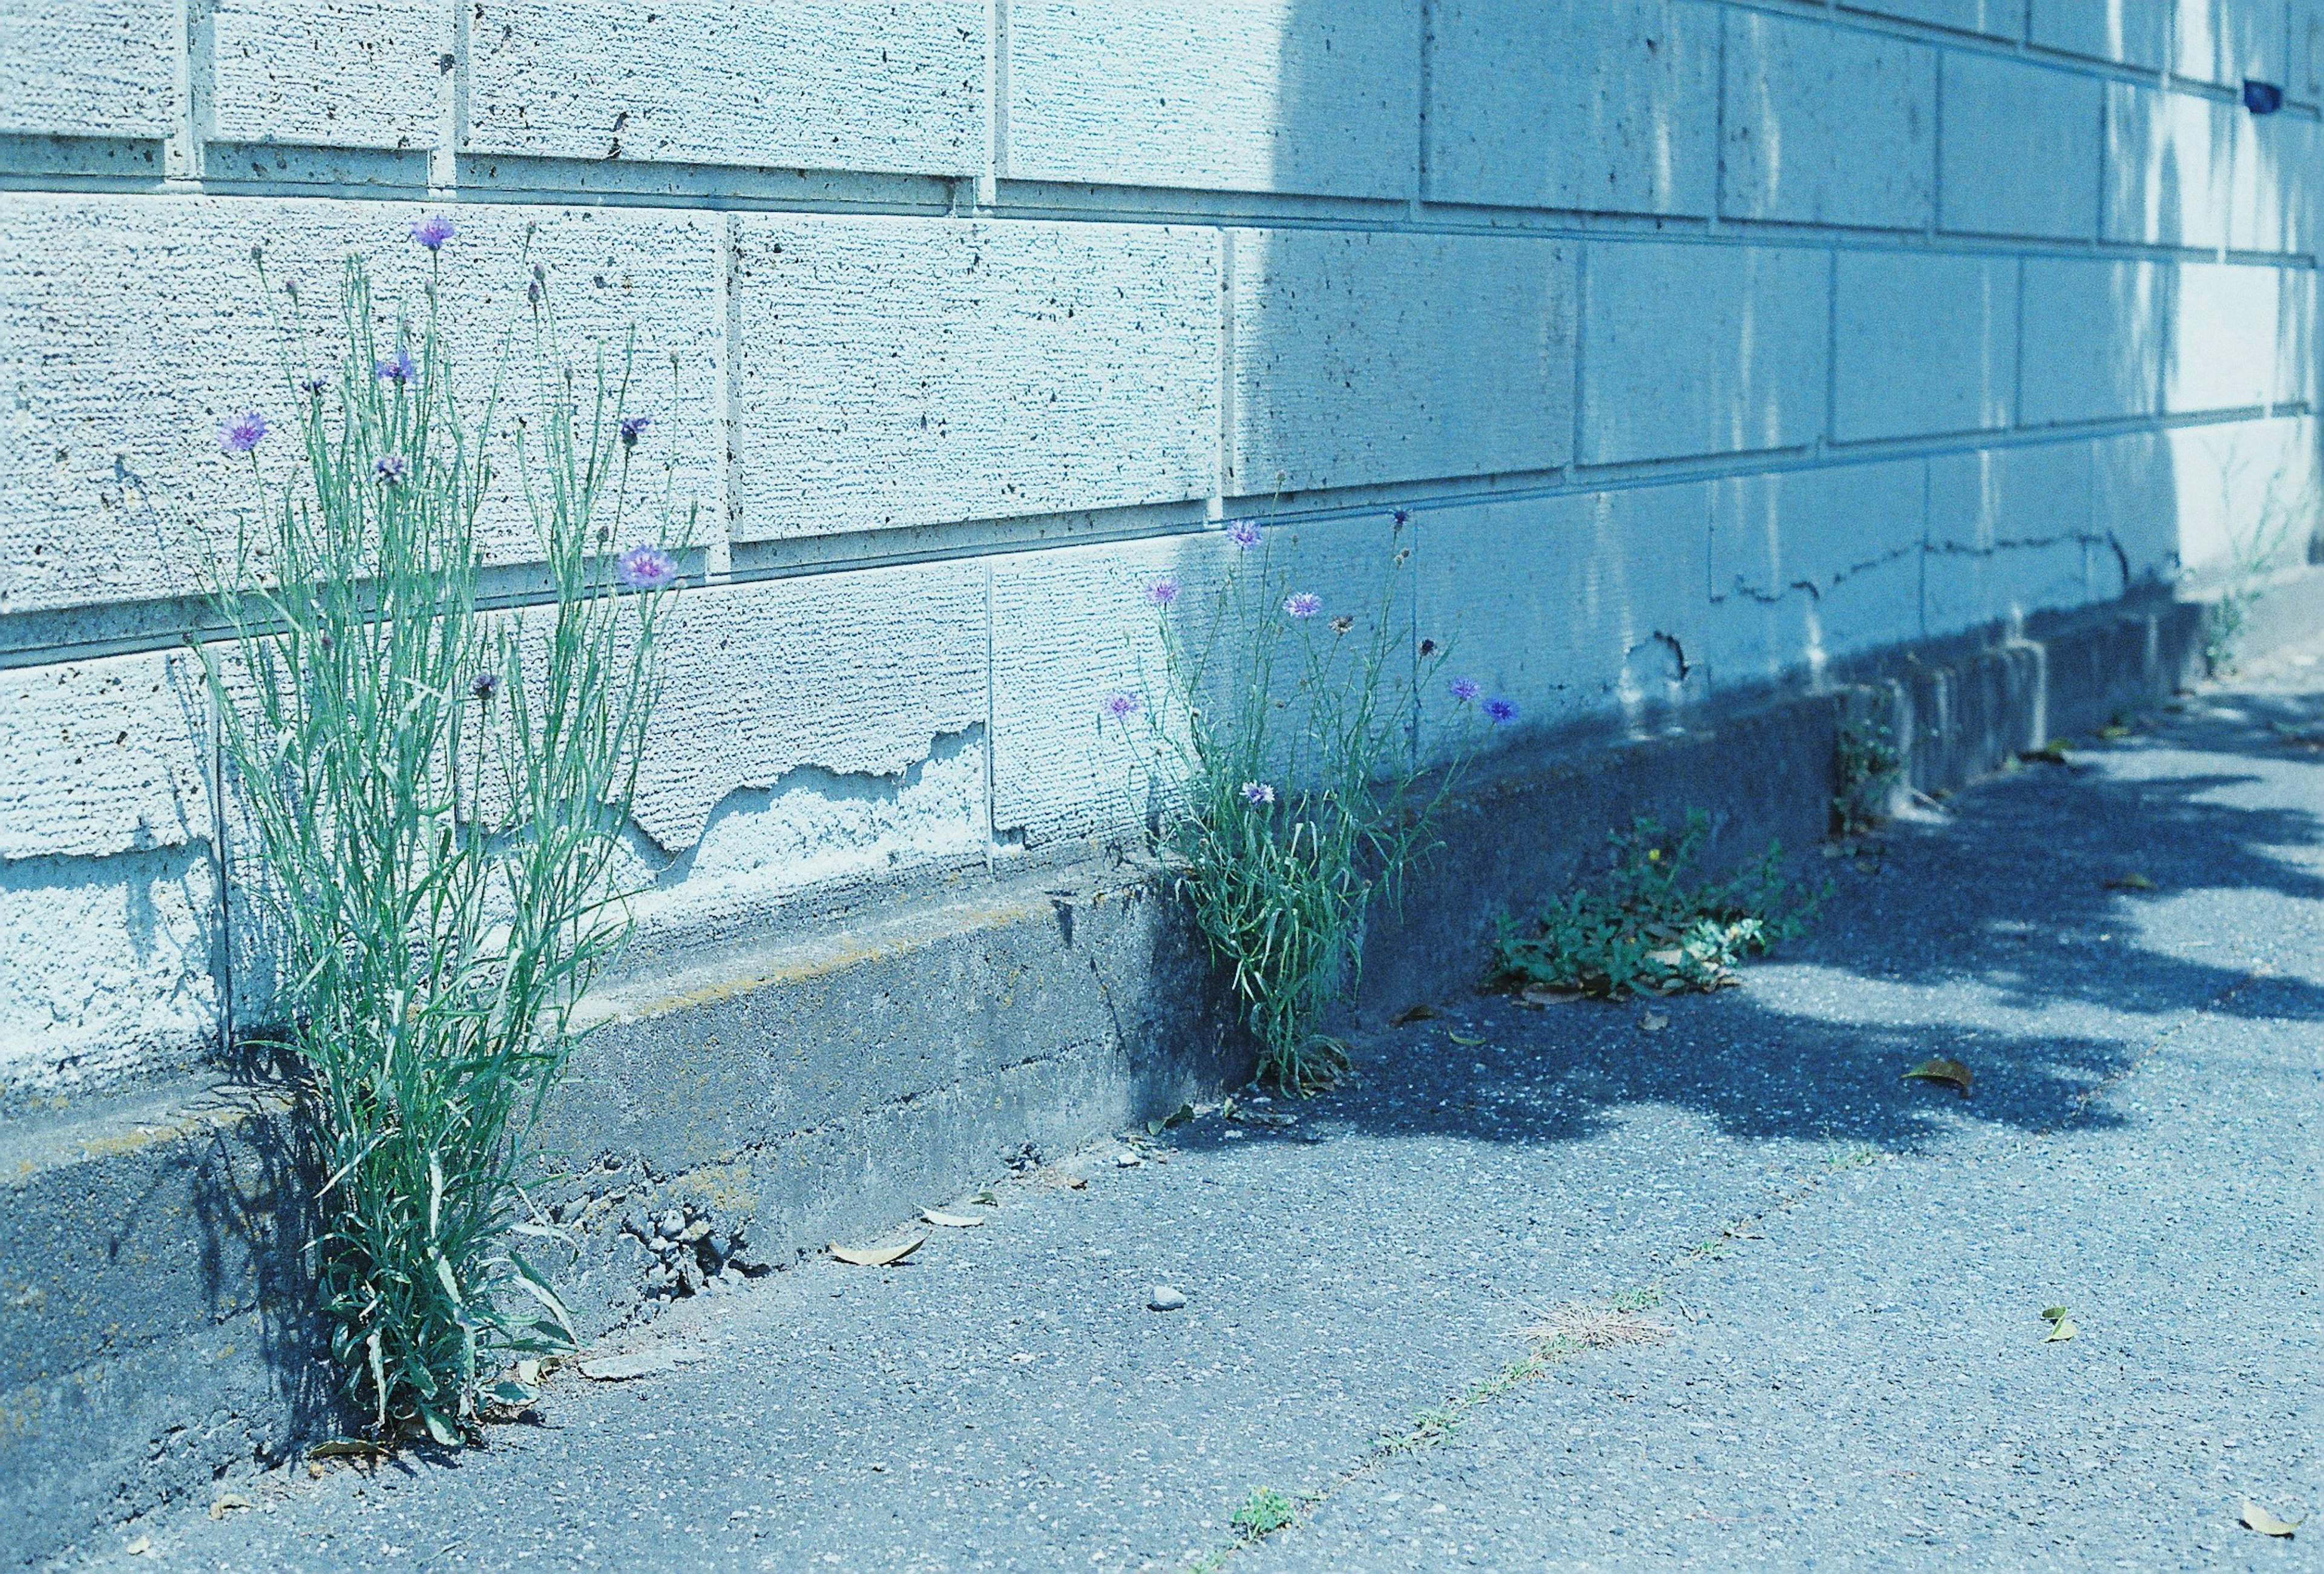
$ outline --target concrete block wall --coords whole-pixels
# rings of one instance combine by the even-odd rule
[[[423,277],[410,225],[444,211],[455,329],[480,363],[539,262],[581,352],[635,329],[647,452],[701,519],[632,844],[650,966],[994,868],[1070,857],[1125,825],[1125,761],[1097,728],[1098,700],[1152,670],[1146,582],[1215,573],[1228,520],[1265,519],[1311,583],[1351,602],[1407,510],[1414,623],[1540,727],[1652,719],[1860,653],[2094,602],[2217,567],[2315,502],[2315,310],[2324,0],[732,0],[625,12],[565,0],[0,0],[0,1110],[202,1064],[235,980],[220,910],[204,704],[181,647],[206,553],[231,542],[244,481],[210,434],[244,407],[287,417],[252,248],[300,296],[300,356],[327,355],[337,259],[367,250],[390,299]],[[526,534],[512,495],[488,516],[496,564],[521,592]],[[2246,78],[2286,88],[2281,114],[2243,108]],[[1423,736],[1440,747],[1454,721],[1430,698]]]

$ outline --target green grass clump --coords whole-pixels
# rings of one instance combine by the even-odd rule
[[[1736,982],[1734,969],[1745,957],[1764,953],[1801,931],[1820,898],[1786,882],[1778,846],[1729,881],[1703,883],[1691,872],[1709,831],[1708,816],[1695,810],[1676,839],[1669,838],[1659,822],[1641,816],[1629,830],[1609,833],[1615,857],[1602,888],[1576,890],[1553,901],[1529,927],[1503,920],[1490,979],[1501,986],[1570,992],[1618,1001],[1637,994],[1664,995],[1722,988]]]
[[[1253,1489],[1241,1505],[1232,1514],[1231,1523],[1237,1533],[1246,1540],[1259,1540],[1295,1523],[1296,1516],[1296,1506],[1288,1496],[1276,1488],[1264,1486]]]
[[[1115,695],[1108,709],[1130,731],[1153,801],[1155,843],[1259,1044],[1259,1080],[1299,1095],[1330,1086],[1350,1065],[1344,1044],[1318,1028],[1324,1010],[1356,985],[1364,921],[1376,895],[1394,895],[1409,866],[1435,845],[1434,826],[1458,767],[1425,782],[1411,749],[1417,691],[1442,669],[1445,653],[1432,641],[1416,646],[1397,600],[1410,551],[1391,553],[1376,599],[1345,611],[1300,589],[1277,546],[1289,532],[1239,524],[1230,534],[1237,553],[1212,596],[1183,605],[1177,579],[1158,580],[1148,592],[1158,608],[1165,669],[1157,704],[1133,694]],[[1480,708],[1498,724],[1515,711],[1491,699]],[[1454,699],[1466,713],[1480,690],[1462,683]]]
[[[255,875],[236,868],[280,969],[269,1022],[248,1037],[288,1060],[320,1182],[311,1261],[346,1393],[383,1437],[424,1433],[449,1446],[473,1431],[481,1401],[527,1396],[488,1380],[504,1361],[571,1348],[567,1311],[511,1235],[555,1236],[523,1201],[524,1138],[571,1053],[574,1008],[627,931],[620,893],[609,889],[656,691],[654,648],[676,544],[663,527],[622,553],[640,423],[621,419],[628,368],[597,368],[595,393],[551,363],[556,335],[537,275],[531,296],[542,400],[516,449],[550,599],[524,613],[480,610],[478,517],[489,491],[493,403],[473,422],[457,408],[432,273],[420,323],[375,317],[364,264],[351,259],[343,280],[346,344],[335,375],[309,379],[286,360],[283,394],[298,421],[270,449],[259,412],[239,418],[220,440],[250,461],[260,509],[234,563],[215,570],[214,606],[230,637],[199,650]],[[284,325],[285,345],[303,354],[296,324]]]

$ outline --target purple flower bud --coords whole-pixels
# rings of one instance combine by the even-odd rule
[[[409,468],[407,459],[400,455],[385,455],[377,459],[374,466],[375,478],[383,485],[392,486],[401,484],[407,477]]]
[[[254,411],[235,416],[218,427],[217,437],[221,447],[227,454],[239,456],[249,454],[268,433],[269,426],[263,413]]]
[[[417,375],[417,366],[408,346],[398,347],[394,355],[375,363],[375,374],[380,380],[394,382],[400,385],[410,383]]]
[[[1174,577],[1165,576],[1148,585],[1145,594],[1148,600],[1157,606],[1167,607],[1174,604],[1180,595],[1180,582]]]
[[[1448,690],[1457,702],[1466,703],[1475,700],[1481,694],[1481,686],[1474,680],[1463,677],[1452,680],[1448,685]]]
[[[1498,727],[1514,722],[1517,716],[1517,708],[1513,702],[1505,698],[1496,696],[1486,700],[1482,707],[1483,711],[1492,725]]]
[[[678,566],[671,555],[657,547],[640,545],[624,551],[617,560],[617,570],[621,582],[630,588],[642,590],[659,590],[676,582],[678,577]]]
[[[437,251],[457,233],[456,226],[448,217],[442,214],[431,214],[411,226],[410,232],[410,238],[432,253]]]
[[[651,423],[652,418],[648,415],[624,416],[620,422],[620,437],[625,446],[633,446]]]
[[[301,390],[311,397],[319,398],[328,388],[328,379],[320,375],[310,375],[301,380],[299,385]]]
[[[1406,525],[1410,522],[1411,515],[1409,509],[1398,508],[1393,511],[1392,516],[1393,523],[1399,527]]]
[[[500,681],[497,674],[488,670],[479,672],[472,681],[471,691],[475,698],[481,702],[488,702],[495,696]]]
[[[1240,793],[1247,803],[1255,807],[1275,803],[1276,792],[1271,784],[1257,782],[1247,782],[1240,787]]]
[[[1228,526],[1226,532],[1228,539],[1240,548],[1247,550],[1259,545],[1261,538],[1260,527],[1251,521],[1237,521]]]
[[[1142,708],[1142,699],[1136,693],[1124,691],[1112,694],[1104,703],[1104,712],[1117,721],[1124,721],[1139,713]]]
[[[1286,615],[1295,619],[1305,619],[1317,616],[1322,605],[1319,596],[1310,592],[1299,592],[1288,597],[1282,606]]]

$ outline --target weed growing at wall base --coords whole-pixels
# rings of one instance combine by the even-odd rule
[[[1297,587],[1276,555],[1277,534],[1242,522],[1225,532],[1234,554],[1213,596],[1189,606],[1175,577],[1150,583],[1146,598],[1158,610],[1165,671],[1157,703],[1129,691],[1108,699],[1104,715],[1130,732],[1151,787],[1156,844],[1260,1044],[1260,1079],[1290,1092],[1311,1092],[1333,1081],[1348,1066],[1345,1046],[1317,1026],[1324,1009],[1355,986],[1365,917],[1375,893],[1394,894],[1412,863],[1433,846],[1434,824],[1458,770],[1441,771],[1425,790],[1411,748],[1416,685],[1434,683],[1446,653],[1432,641],[1415,646],[1397,614],[1398,586],[1410,555],[1399,541],[1370,605],[1337,612],[1317,592]],[[1462,714],[1513,722],[1515,707],[1497,699],[1477,708],[1478,686],[1456,680],[1452,697]]]
[[[263,522],[216,577],[215,605],[233,637],[200,652],[258,873],[244,891],[279,951],[278,1028],[252,1036],[290,1057],[322,1180],[312,1263],[346,1392],[383,1436],[420,1430],[447,1445],[462,1440],[485,1401],[525,1396],[489,1379],[505,1360],[571,1347],[567,1311],[512,1238],[556,1235],[526,1207],[521,1185],[524,1138],[573,1049],[573,1009],[625,933],[624,910],[607,884],[655,695],[654,640],[675,567],[667,529],[615,560],[631,503],[631,446],[617,435],[629,367],[597,366],[594,392],[552,364],[557,332],[537,275],[531,293],[540,409],[518,437],[519,467],[554,601],[531,615],[480,612],[478,537],[499,384],[475,422],[463,421],[440,323],[440,278],[431,272],[420,322],[397,318],[384,344],[363,261],[349,260],[343,281],[347,358],[327,378],[284,370],[297,453],[269,479],[268,422],[258,412],[228,423],[220,444],[251,462]],[[455,232],[446,222],[412,236],[437,257]]]
[[[1699,882],[1691,872],[1709,832],[1708,817],[1695,810],[1676,839],[1667,838],[1660,823],[1642,816],[1628,832],[1610,832],[1613,863],[1601,889],[1581,888],[1552,901],[1529,927],[1504,920],[1496,947],[1491,981],[1507,987],[1546,989],[1618,1000],[1637,993],[1666,994],[1721,988],[1736,982],[1734,968],[1748,956],[1763,953],[1800,931],[1821,898],[1785,881],[1778,846],[1727,883]]]

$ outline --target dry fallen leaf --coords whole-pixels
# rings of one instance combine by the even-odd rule
[[[1963,1097],[1969,1097],[1973,1074],[1962,1061],[1949,1058],[1933,1056],[1903,1073],[1904,1079],[1940,1082],[1954,1086]]]
[[[2067,753],[2070,744],[2068,740],[2057,739],[2047,743],[2040,748],[2023,752],[2019,757],[2030,763],[2036,762],[2063,765],[2068,764]]]
[[[1651,1012],[1645,1012],[1638,1020],[1638,1026],[1644,1032],[1655,1032],[1665,1030],[1669,1024],[1669,1017],[1665,1014]]]
[[[126,1555],[134,1556],[143,1555],[152,1551],[152,1544],[151,1536],[142,1535],[126,1544],[124,1550]]]
[[[982,1227],[985,1221],[982,1217],[959,1215],[931,1209],[924,1209],[922,1218],[926,1222],[941,1227],[957,1228],[970,1228]]]
[[[2291,1538],[2306,1518],[2296,1521],[2284,1521],[2247,1497],[2242,1504],[2240,1515],[2241,1521],[2246,1526],[2262,1534],[2273,1537]]]
[[[2071,1340],[2079,1331],[2077,1326],[2070,1317],[2061,1317],[2053,1322],[2051,1330],[2044,1338],[2043,1342],[2062,1342]]]
[[[2144,891],[2155,889],[2155,883],[2143,874],[2133,871],[2107,881],[2106,885],[2111,889]]]
[[[1466,1047],[1474,1047],[1480,1046],[1487,1042],[1486,1037],[1473,1036],[1455,1031],[1449,1032],[1447,1036],[1452,1042]]]
[[[832,1256],[842,1262],[855,1265],[871,1266],[886,1266],[904,1259],[926,1243],[926,1236],[916,1236],[898,1245],[877,1248],[849,1248],[832,1244],[829,1249]]]
[[[1411,1006],[1389,1018],[1389,1026],[1401,1027],[1424,1021],[1435,1019],[1439,1014],[1433,1006],[1424,1004]]]
[[[315,1444],[307,1450],[307,1458],[320,1459],[337,1458],[371,1458],[383,1457],[386,1451],[383,1445],[364,1440],[343,1437],[327,1440]]]
[[[237,1493],[229,1492],[221,1495],[210,1506],[208,1512],[209,1518],[214,1521],[222,1520],[227,1513],[237,1510],[245,1510],[254,1507],[252,1500]]]

